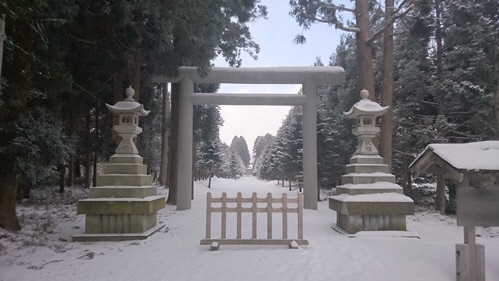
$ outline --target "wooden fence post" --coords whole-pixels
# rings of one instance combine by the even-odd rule
[[[224,239],[226,238],[226,217],[227,213],[226,212],[227,204],[226,199],[227,201],[227,197],[225,192],[222,193],[221,204],[222,211],[221,214],[221,238]]]
[[[241,230],[242,212],[242,195],[240,191],[239,193],[238,191],[236,200],[237,202],[236,210],[237,214],[237,238],[240,239],[242,238]]]
[[[282,237],[283,239],[287,239],[288,238],[287,229],[288,231],[287,218],[287,201],[288,201],[286,192],[285,194],[284,192],[282,195]]]
[[[207,198],[206,215],[206,238],[211,238],[211,211],[212,199],[211,194],[209,191],[207,194]]]
[[[273,212],[272,205],[272,194],[269,192],[267,195],[267,239],[272,239],[272,216]]]
[[[252,239],[256,239],[257,237],[257,195],[255,191],[252,195]]]

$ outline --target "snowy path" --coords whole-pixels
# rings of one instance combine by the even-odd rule
[[[290,250],[283,246],[222,246],[221,251],[210,252],[208,246],[200,246],[199,241],[205,236],[205,193],[210,190],[217,197],[224,191],[234,197],[238,191],[249,197],[253,191],[263,198],[268,192],[279,194],[288,191],[272,182],[259,181],[252,177],[244,177],[238,180],[214,179],[211,190],[207,189],[204,182],[195,184],[195,198],[190,211],[176,211],[174,206],[168,206],[160,212],[159,219],[166,227],[146,240],[140,241],[89,243],[76,243],[59,241],[83,230],[83,216],[73,220],[61,221],[49,247],[22,247],[18,249],[9,246],[0,257],[0,281],[31,280],[43,281],[74,280],[193,280],[300,280],[318,281],[323,280],[381,280],[385,281],[440,280],[454,280],[455,244],[462,243],[462,228],[456,226],[455,220],[432,213],[422,213],[408,217],[408,229],[418,233],[422,239],[410,238],[364,237],[348,238],[331,229],[335,221],[335,212],[328,209],[327,201],[320,202],[318,211],[305,210],[304,236],[311,244],[296,250]],[[499,280],[499,228],[479,229],[483,236],[477,238],[477,242],[485,245],[487,280]],[[262,220],[262,229],[267,224]],[[290,198],[297,191],[291,191]],[[71,216],[77,218],[73,210]]]

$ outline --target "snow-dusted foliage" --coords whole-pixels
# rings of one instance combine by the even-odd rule
[[[225,144],[222,144],[222,162],[217,174],[219,177],[230,178],[236,178],[243,175],[245,171],[245,166],[241,158],[236,151]]]
[[[275,139],[275,137],[268,133],[264,136],[258,136],[255,141],[253,147],[253,157],[254,161],[253,170],[256,175],[257,173],[260,165],[263,160],[263,153],[268,146],[270,146]]]
[[[249,164],[251,159],[246,141],[243,136],[238,137],[234,136],[230,145],[230,148],[236,152],[242,160],[246,168]]]
[[[302,130],[302,120],[303,116],[301,107],[293,107],[280,128],[274,141],[266,145],[261,153],[257,173],[260,178],[269,180],[278,179],[294,179],[296,175],[302,171],[302,151],[303,147]]]

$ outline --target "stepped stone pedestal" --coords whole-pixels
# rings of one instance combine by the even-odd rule
[[[337,212],[337,226],[351,235],[359,231],[379,231],[383,230],[400,231],[406,231],[406,215],[414,215],[414,205],[413,200],[403,194],[403,189],[395,183],[395,176],[388,173],[388,166],[383,163],[383,158],[379,156],[377,151],[370,141],[379,130],[375,125],[375,117],[382,115],[386,112],[387,107],[383,108],[374,102],[367,100],[368,93],[364,90],[360,95],[364,98],[345,115],[357,118],[358,122],[354,132],[360,139],[359,146],[346,169],[347,174],[343,175],[341,179],[342,184],[336,188],[336,195],[329,198],[329,208]]]
[[[157,211],[165,207],[165,196],[158,196],[157,187],[151,184],[152,180],[151,176],[146,174],[147,167],[143,163],[143,158],[139,156],[132,139],[141,131],[136,118],[138,114],[147,115],[143,108],[136,107],[133,98],[126,106],[128,107],[127,114],[134,110],[135,118],[124,118],[120,118],[120,124],[113,127],[123,138],[114,155],[110,159],[110,163],[106,164],[103,170],[104,174],[97,176],[97,186],[89,189],[88,199],[78,200],[77,213],[86,215],[85,224],[85,233],[73,236],[73,241],[115,241],[145,239],[164,226],[157,226]],[[128,92],[129,99],[134,95]]]

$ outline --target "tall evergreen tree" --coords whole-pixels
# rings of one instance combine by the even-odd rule
[[[260,164],[263,160],[263,154],[266,148],[271,145],[275,138],[275,137],[268,133],[264,136],[258,136],[255,141],[253,147],[253,156],[254,162],[253,169],[254,173],[256,173]]]
[[[72,81],[70,73],[64,63],[65,45],[54,42],[54,38],[62,40],[68,35],[60,31],[67,22],[73,19],[75,12],[75,4],[71,2],[48,1],[19,1],[9,2],[9,7],[2,3],[2,11],[6,16],[6,32],[5,53],[3,61],[2,88],[0,99],[0,129],[2,136],[0,140],[0,198],[0,227],[10,230],[20,230],[20,225],[15,214],[16,192],[19,184],[29,176],[33,180],[41,170],[50,171],[54,163],[64,163],[67,157],[68,147],[61,137],[63,129],[63,123],[57,121],[61,113],[60,96],[70,91]]]
[[[359,88],[368,90],[371,100],[375,100],[375,76],[373,62],[373,53],[375,53],[375,41],[384,33],[383,44],[384,48],[383,61],[383,92],[381,98],[382,105],[392,107],[393,69],[393,24],[395,20],[402,17],[412,9],[411,0],[404,0],[399,2],[396,8],[393,0],[385,0],[384,22],[380,24],[380,16],[383,12],[376,1],[356,0],[353,8],[335,4],[333,1],[305,1],[289,0],[292,9],[290,14],[295,17],[299,25],[307,29],[314,23],[326,23],[344,31],[355,33],[358,79]],[[381,119],[385,122],[381,125],[382,134],[380,138],[381,154],[385,159],[391,169],[392,152],[391,148],[392,132],[392,112],[390,107],[390,112]],[[355,19],[355,23],[345,22],[340,14],[345,12],[352,13]],[[302,35],[298,35],[295,41],[299,43],[304,43],[306,38]]]
[[[15,195],[23,173],[34,174],[25,167],[37,167],[49,171],[56,167],[64,179],[65,165],[69,162],[70,174],[77,174],[80,168],[78,162],[85,162],[86,183],[90,183],[92,161],[94,178],[98,161],[113,152],[113,144],[103,142],[108,139],[112,122],[110,114],[103,109],[105,103],[112,103],[122,99],[125,86],[132,85],[135,89],[137,101],[153,106],[152,101],[158,100],[158,92],[151,89],[148,83],[150,76],[157,72],[172,73],[181,65],[196,65],[205,69],[209,68],[211,60],[221,53],[234,67],[241,64],[241,51],[245,51],[256,57],[259,47],[252,39],[246,23],[266,15],[265,7],[258,5],[259,0],[243,1],[162,1],[64,1],[42,0],[38,1],[11,1],[8,6],[2,3],[2,13],[7,17],[4,65],[2,76],[2,94],[0,98],[0,128],[2,132],[0,156],[3,160],[0,166],[0,227],[13,230],[20,229],[15,212]],[[144,151],[151,167],[155,167],[154,156],[160,153],[154,153],[157,127],[152,114],[149,119],[143,121],[144,131],[139,144]],[[31,145],[28,159],[19,158],[19,145],[25,145],[27,139]],[[47,133],[44,140],[30,134]],[[34,121],[29,128],[24,128],[28,119]],[[41,132],[38,128],[45,127],[46,131]],[[76,140],[80,141],[83,145],[77,145]]]
[[[242,160],[243,162],[245,167],[248,167],[251,159],[246,141],[243,136],[238,137],[234,136],[231,143],[230,148],[234,150],[239,156]]]

